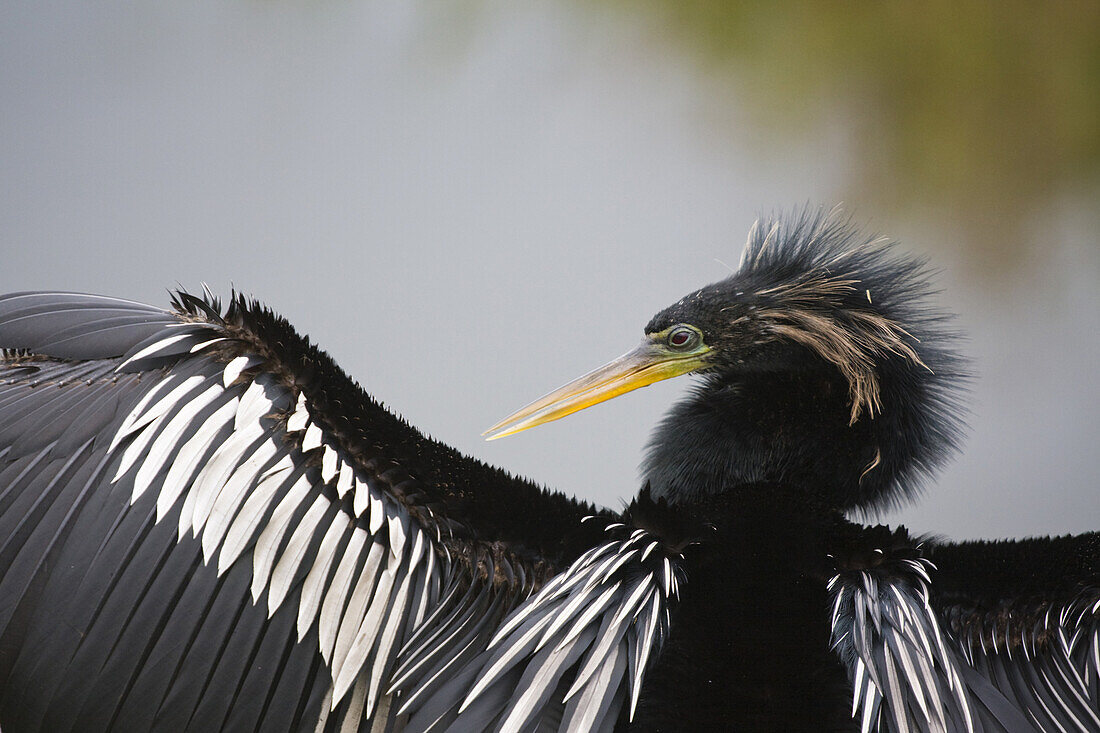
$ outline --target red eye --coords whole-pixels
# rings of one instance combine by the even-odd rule
[[[677,327],[670,332],[667,338],[667,343],[672,347],[680,349],[693,347],[697,342],[699,337],[697,331],[688,327]]]

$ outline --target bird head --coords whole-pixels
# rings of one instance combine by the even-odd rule
[[[679,495],[711,490],[734,475],[744,482],[818,482],[838,508],[874,508],[916,493],[921,479],[932,473],[954,451],[962,426],[958,392],[967,379],[960,359],[952,350],[947,315],[931,306],[930,272],[924,260],[901,254],[893,243],[863,235],[847,221],[825,212],[808,212],[792,218],[758,222],[751,231],[738,270],[725,279],[696,290],[656,314],[645,328],[643,341],[630,352],[539,399],[494,426],[486,435],[495,439],[547,422],[654,382],[685,374],[701,375],[699,387],[669,414],[651,444],[646,472],[656,494]]]

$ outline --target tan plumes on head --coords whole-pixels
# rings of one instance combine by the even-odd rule
[[[772,332],[804,345],[837,367],[848,383],[851,402],[851,424],[855,423],[865,408],[871,418],[881,411],[880,387],[876,366],[878,360],[889,355],[899,356],[920,367],[927,368],[907,340],[913,338],[899,324],[874,311],[842,307],[840,297],[855,290],[859,280],[842,277],[831,277],[821,272],[811,274],[797,283],[767,289],[758,293],[777,300],[779,304],[759,309],[758,316]]]

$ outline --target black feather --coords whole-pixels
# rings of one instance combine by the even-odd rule
[[[862,233],[847,221],[823,211],[806,211],[796,217],[759,221],[751,233],[740,269],[728,278],[691,293],[653,317],[645,331],[653,334],[679,322],[697,326],[713,350],[712,365],[689,398],[673,407],[651,439],[643,471],[656,496],[694,500],[698,495],[741,483],[768,482],[803,485],[830,504],[846,509],[872,510],[914,498],[922,484],[958,450],[965,412],[961,400],[969,378],[964,360],[956,353],[950,316],[933,304],[932,273],[923,260],[902,254],[898,245]],[[849,361],[875,383],[878,403],[864,406],[853,420],[853,386],[839,368],[819,352],[842,348]]]
[[[955,545],[850,523],[845,516],[909,500],[959,446],[967,372],[947,315],[936,307],[925,263],[823,211],[758,224],[737,274],[688,295],[656,315],[645,330],[653,337],[680,322],[697,326],[709,351],[700,383],[655,432],[644,466],[646,486],[620,516],[541,488],[437,443],[388,410],[283,319],[249,298],[175,293],[172,312],[113,298],[61,293],[0,295],[0,720],[6,732],[136,730],[323,730],[492,726],[510,715],[537,730],[553,730],[584,714],[594,730],[853,730],[852,696],[867,728],[928,728],[1004,730],[1100,727],[1100,536]],[[340,623],[336,653],[302,600],[313,577],[325,592],[346,576],[356,593],[333,592],[324,634]],[[353,656],[347,648],[371,606],[387,630]],[[364,676],[377,667],[382,677],[373,693],[394,696],[359,716]],[[607,678],[591,677],[568,702],[562,695],[586,670],[603,666]],[[277,557],[284,586],[252,567]],[[950,701],[937,716],[922,703],[934,693]],[[233,543],[218,544],[219,533],[241,516]],[[121,428],[157,404],[166,414],[146,414],[125,436]],[[160,402],[189,378],[186,399]],[[189,515],[199,500],[216,520]],[[359,719],[389,708],[386,720]]]

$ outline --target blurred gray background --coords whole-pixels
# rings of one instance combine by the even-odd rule
[[[1100,13],[1095,3],[1002,9],[1000,4],[834,7],[832,3],[616,2],[23,2],[0,4],[0,291],[44,288],[99,292],[165,305],[169,287],[238,288],[267,302],[324,347],[372,393],[430,434],[491,463],[614,508],[637,490],[637,466],[649,429],[687,382],[666,382],[515,437],[485,444],[479,433],[511,410],[635,345],[650,315],[685,292],[727,275],[757,214],[841,201],[856,220],[932,258],[942,268],[943,304],[957,313],[978,372],[969,437],[962,455],[917,504],[880,518],[957,538],[1076,532],[1100,528],[1100,389],[1096,375],[1100,348]]]

